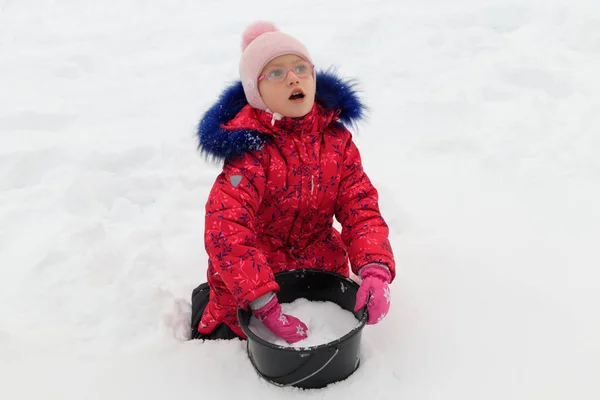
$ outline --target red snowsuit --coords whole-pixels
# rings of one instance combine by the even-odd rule
[[[378,193],[363,170],[359,152],[343,122],[351,122],[362,116],[362,105],[348,84],[330,73],[321,73],[317,78],[317,93],[315,105],[310,113],[302,119],[284,118],[272,124],[272,114],[247,106],[240,83],[230,88],[205,116],[199,127],[200,146],[204,152],[224,161],[223,169],[214,183],[206,205],[205,232],[205,246],[209,259],[207,278],[210,289],[210,301],[202,316],[198,331],[208,335],[221,323],[227,324],[239,337],[246,338],[237,321],[237,306],[248,309],[250,302],[267,293],[279,289],[273,274],[282,271],[305,268],[321,269],[349,276],[349,264],[355,274],[365,264],[374,262],[386,264],[395,278],[395,263],[388,237],[388,227],[379,212]],[[333,226],[334,216],[342,226],[341,235]]]

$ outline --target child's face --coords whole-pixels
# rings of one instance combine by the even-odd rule
[[[264,102],[269,109],[274,113],[278,113],[284,116],[293,118],[302,117],[309,113],[314,104],[315,96],[315,83],[313,72],[312,65],[299,56],[287,54],[278,57],[270,61],[261,72],[260,77],[264,76],[258,83],[258,88]]]

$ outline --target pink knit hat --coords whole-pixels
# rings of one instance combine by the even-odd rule
[[[259,21],[251,25],[244,31],[242,39],[242,54],[239,67],[240,78],[242,83],[247,101],[252,107],[263,110],[267,110],[267,106],[264,103],[260,95],[258,88],[257,80],[261,71],[272,59],[285,54],[295,54],[303,58],[312,63],[312,60],[308,51],[304,45],[293,37],[285,33],[279,31],[277,27],[272,23]]]

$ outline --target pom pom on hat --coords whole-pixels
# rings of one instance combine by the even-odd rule
[[[249,26],[244,32],[242,36],[242,43],[241,48],[242,52],[245,51],[249,44],[257,38],[263,34],[269,32],[278,32],[279,30],[273,23],[266,21],[259,21]]]
[[[294,54],[299,56],[312,63],[312,60],[307,49],[302,43],[292,36],[280,31],[273,23],[264,21],[259,21],[252,24],[245,29],[242,35],[241,47],[242,51],[239,68],[240,77],[248,103],[255,108],[267,111],[267,107],[264,103],[258,89],[258,84],[257,80],[261,71],[272,59],[285,54]]]

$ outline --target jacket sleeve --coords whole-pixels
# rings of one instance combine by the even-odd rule
[[[335,209],[336,218],[342,226],[342,239],[348,249],[352,271],[358,275],[358,271],[364,266],[371,263],[378,263],[386,265],[390,271],[393,279],[395,278],[395,262],[392,249],[389,240],[389,229],[379,210],[378,199],[378,192],[363,169],[360,152],[351,138],[346,144],[342,160],[340,183]]]
[[[218,275],[243,309],[248,309],[250,302],[270,292],[280,290],[267,263],[265,256],[257,246],[257,236],[254,226],[255,215],[263,197],[266,179],[262,165],[255,155],[248,154],[234,161],[226,163],[213,185],[206,204],[205,227],[205,248],[209,258],[210,272]]]

